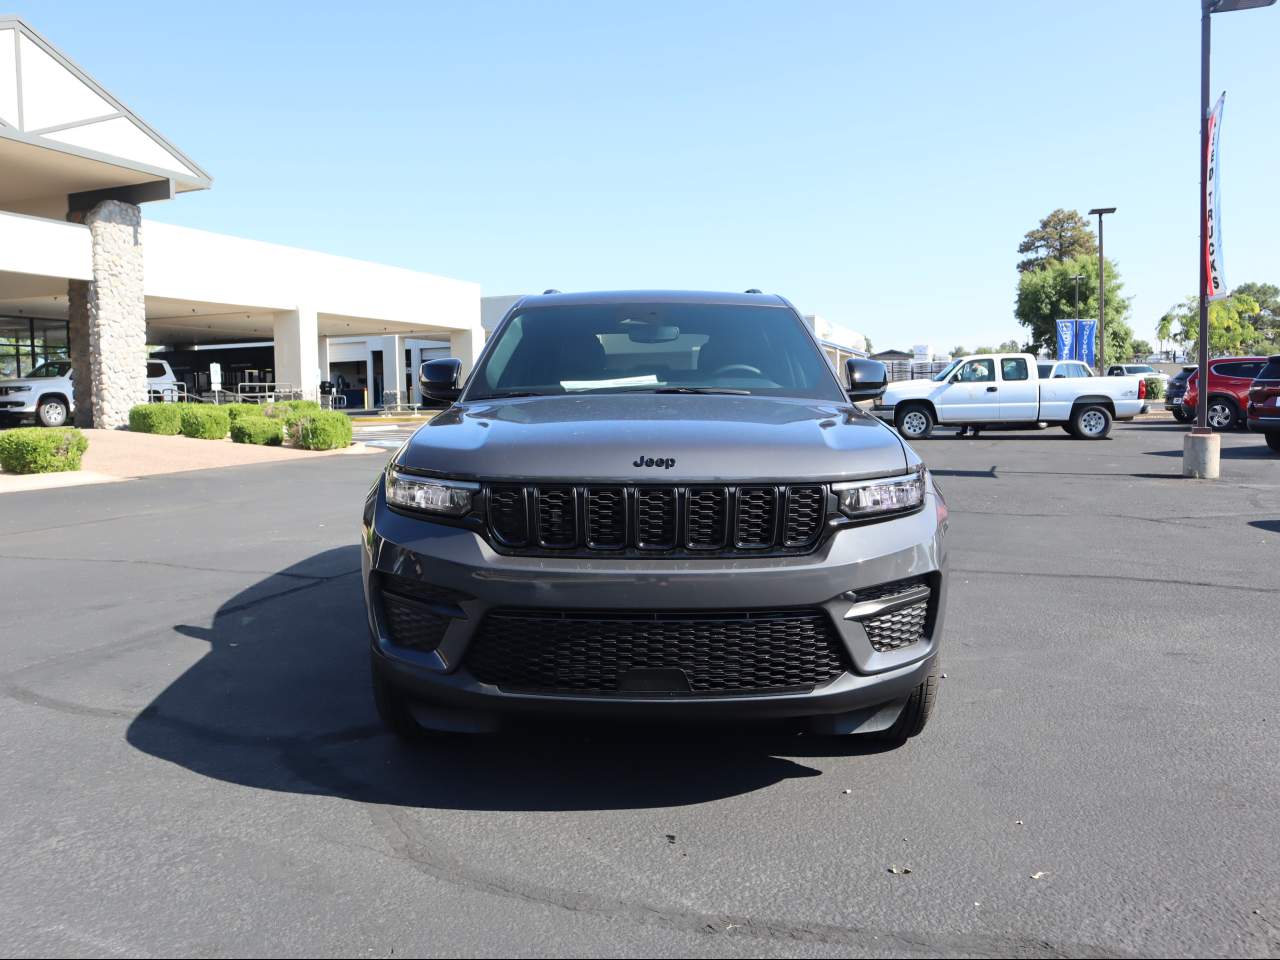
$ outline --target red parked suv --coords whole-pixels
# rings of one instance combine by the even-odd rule
[[[1232,430],[1244,424],[1250,388],[1268,362],[1266,357],[1229,357],[1209,360],[1208,425],[1216,431]],[[1199,370],[1189,376],[1182,402],[1194,420],[1199,389]]]
[[[1280,454],[1280,355],[1272,356],[1254,381],[1248,395],[1247,419],[1250,430],[1264,433],[1268,446],[1274,451]]]

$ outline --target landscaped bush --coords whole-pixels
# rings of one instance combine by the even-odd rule
[[[181,433],[188,437],[207,439],[223,439],[228,433],[230,422],[228,414],[220,406],[196,404],[184,404],[181,416]]]
[[[350,418],[343,413],[332,411],[317,411],[299,419],[295,428],[294,443],[303,448],[313,450],[325,450],[336,449],[348,446],[352,439],[352,424]]]
[[[1147,395],[1148,400],[1164,398],[1165,392],[1164,381],[1159,378],[1152,377],[1146,379]]]
[[[148,403],[138,405],[131,408],[128,415],[129,429],[134,432],[168,435],[177,435],[181,429],[181,416],[185,405],[174,403]]]
[[[233,442],[260,445],[280,445],[283,441],[283,426],[281,421],[260,416],[246,416],[242,415],[233,420],[230,426],[230,435]]]
[[[318,413],[322,409],[318,402],[309,400],[289,400],[287,401],[279,401],[264,405],[260,410],[265,416],[287,420],[300,414]]]
[[[245,416],[256,417],[263,417],[265,408],[261,405],[252,403],[234,403],[220,405],[220,409],[225,410],[233,424],[237,419]]]
[[[70,471],[80,470],[82,456],[88,445],[88,439],[75,427],[47,428],[34,427],[8,430],[0,433],[0,468],[10,473],[25,474]]]

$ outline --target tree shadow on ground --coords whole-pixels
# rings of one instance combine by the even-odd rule
[[[153,700],[128,726],[127,741],[139,750],[207,776],[252,787],[418,807],[485,810],[559,810],[637,808],[698,803],[753,791],[789,778],[820,776],[820,771],[785,758],[873,753],[884,748],[863,739],[790,736],[775,732],[598,726],[593,722],[491,736],[448,738],[407,746],[382,731],[370,694],[367,632],[360,580],[358,546],[329,550],[267,578],[224,602],[208,627],[180,623],[176,631],[208,642],[208,652]]]

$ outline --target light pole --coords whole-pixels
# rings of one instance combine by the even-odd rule
[[[1220,445],[1207,423],[1208,397],[1208,358],[1209,346],[1206,249],[1207,237],[1208,124],[1210,108],[1211,15],[1273,5],[1277,0],[1201,0],[1200,153],[1200,233],[1197,257],[1199,265],[1199,289],[1198,386],[1196,423],[1184,442],[1183,475],[1211,479],[1219,476]]]
[[[1099,275],[1098,370],[1100,375],[1105,373],[1105,267],[1103,237],[1103,217],[1116,211],[1115,207],[1095,208],[1089,211],[1089,215],[1098,215]]]
[[[1079,354],[1079,321],[1080,317],[1079,306],[1079,285],[1081,281],[1085,279],[1084,275],[1074,275],[1070,278],[1074,283],[1074,313],[1075,321],[1073,341],[1073,351],[1075,355],[1075,359],[1080,359]]]

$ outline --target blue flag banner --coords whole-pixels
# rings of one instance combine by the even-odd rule
[[[1096,348],[1097,321],[1092,319],[1083,319],[1075,322],[1077,326],[1076,337],[1076,354],[1074,359],[1081,361],[1091,367],[1095,364]]]
[[[1097,321],[1093,319],[1056,320],[1057,344],[1057,359],[1062,360],[1075,360],[1082,361],[1090,366],[1094,365],[1096,354],[1096,343]]]
[[[1057,320],[1056,324],[1057,332],[1057,359],[1062,360],[1074,359],[1074,322],[1070,320]]]

